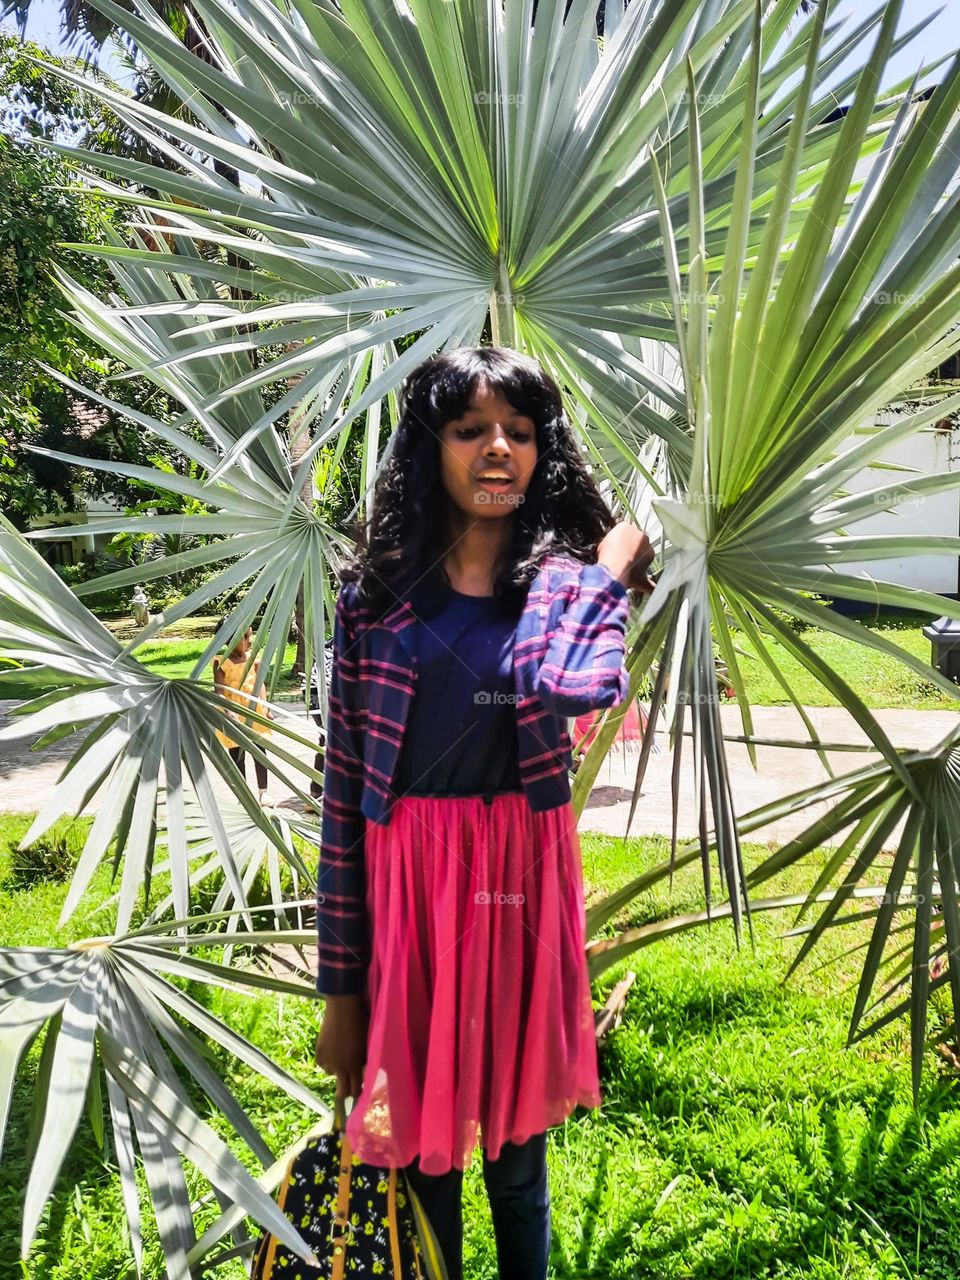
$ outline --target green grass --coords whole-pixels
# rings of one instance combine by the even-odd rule
[[[171,679],[186,679],[190,677],[194,666],[203,653],[212,632],[191,638],[164,638],[147,642],[136,650],[136,658],[151,671]],[[27,674],[18,678],[11,673],[4,676],[0,683],[0,699],[24,699],[36,697],[57,686],[46,673]],[[284,656],[284,671],[278,684],[278,693],[299,690],[299,683],[289,673],[295,659],[296,645],[291,643],[286,646]],[[213,685],[212,667],[208,665],[202,673],[201,683]]]
[[[872,708],[937,709],[958,710],[958,702],[940,691],[933,683],[896,660],[859,644],[813,627],[803,633],[803,638]],[[171,678],[187,678],[212,633],[212,619],[191,619],[177,626],[186,633],[149,642],[136,651],[137,657],[150,669]],[[749,698],[754,705],[784,705],[790,702],[764,664],[756,658],[751,642],[738,632],[737,643],[744,655],[740,660]],[[770,642],[771,651],[802,704],[815,707],[837,705],[836,700],[795,658],[775,642]],[[922,635],[923,615],[860,624],[929,664],[931,643]],[[52,686],[47,675],[0,679],[0,698],[18,699],[37,696]],[[277,689],[281,694],[296,689],[296,683],[286,672],[294,662],[295,645],[286,647],[284,661],[285,673]],[[202,678],[205,683],[213,680],[209,667]],[[120,633],[123,643],[130,639],[133,631]]]
[[[870,708],[937,709],[958,710],[958,702],[939,690],[934,684],[893,657],[823,630],[812,628],[802,632],[802,639],[841,677],[854,689]],[[928,619],[923,615],[856,623],[930,665],[931,646],[921,629]],[[764,663],[757,658],[753,646],[747,637],[738,633],[736,639],[737,647],[750,656],[741,659],[741,669],[746,682],[748,699],[755,705],[785,705],[790,701]],[[836,700],[795,658],[776,642],[769,642],[769,648],[781,672],[803,705],[817,707],[838,705]]]
[[[605,975],[596,997],[601,1000],[628,966],[637,972],[623,1022],[601,1049],[602,1109],[579,1112],[549,1135],[554,1237],[551,1274],[557,1280],[592,1277],[614,1280],[744,1280],[748,1277],[847,1280],[952,1276],[960,1253],[960,1103],[955,1082],[941,1074],[933,1058],[926,1067],[918,1114],[912,1109],[905,1028],[899,1025],[861,1046],[844,1048],[856,956],[819,970],[809,966],[787,986],[781,980],[798,942],[780,936],[790,922],[767,915],[755,918],[756,949],[736,948],[728,923],[649,947]],[[133,1280],[110,1148],[100,1153],[85,1122],[23,1273],[17,1261],[18,1222],[26,1172],[23,1149],[35,1055],[18,1083],[0,1177],[0,1276],[30,1280]],[[329,1098],[330,1089],[311,1061],[319,1007],[205,991],[204,1001]],[[16,892],[9,887],[7,844],[25,830],[26,819],[3,817],[0,821],[0,942],[5,945],[51,943],[66,886],[54,881]],[[664,857],[665,841],[584,836],[582,840],[588,900]],[[219,1054],[230,1083],[277,1150],[293,1138],[305,1118],[235,1063]],[[465,1273],[468,1280],[490,1280],[497,1273],[478,1153],[465,1177]],[[632,904],[616,924],[634,924],[703,904],[696,867]],[[106,930],[106,919],[90,915],[71,923],[59,941]],[[833,933],[819,957],[838,956],[856,939]],[[808,883],[812,867],[783,878],[779,891],[795,891]],[[148,1225],[147,1277],[159,1275],[161,1262]],[[238,1280],[244,1271],[231,1263],[215,1275]],[[106,896],[107,876],[101,872],[91,899]],[[748,864],[764,851],[748,845]]]
[[[136,656],[148,669],[169,678],[184,679],[189,678],[194,665],[202,654],[209,640],[209,635],[194,639],[162,640],[148,642],[136,650]],[[287,672],[294,662],[296,646],[291,643],[286,646],[284,657],[285,672],[278,687],[284,689],[297,687],[297,683]],[[208,666],[201,677],[202,682],[213,684],[212,667]]]

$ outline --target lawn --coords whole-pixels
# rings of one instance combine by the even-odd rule
[[[940,691],[932,682],[893,657],[819,629],[811,628],[802,632],[802,639],[872,708],[935,709],[959,710],[958,702]],[[931,642],[921,632],[928,619],[924,616],[914,615],[856,624],[899,647],[930,666]],[[779,669],[804,706],[838,706],[836,700],[795,658],[776,642],[770,642],[769,647]],[[765,664],[756,658],[753,646],[747,637],[737,634],[736,643],[743,652],[752,656],[741,661],[749,698],[755,705],[783,705],[790,701]]]
[[[803,632],[803,639],[874,708],[939,709],[958,710],[958,700],[951,699],[929,681],[893,658],[816,628]],[[148,642],[136,651],[139,659],[150,669],[171,678],[188,678],[213,631],[213,619],[190,619],[187,633]],[[737,644],[745,656],[741,663],[749,698],[754,705],[783,705],[789,701],[745,636],[737,634]],[[778,644],[772,641],[770,647],[782,672],[804,706],[838,705],[830,693]],[[868,628],[929,664],[930,642],[921,634],[926,618],[917,615],[870,624]],[[17,677],[10,673],[0,680],[0,698],[16,699],[37,696],[51,686],[48,677]],[[289,644],[284,657],[285,672],[277,689],[281,697],[297,690],[297,682],[287,673],[293,664],[296,646]],[[121,639],[126,643],[133,633],[121,632]],[[213,680],[208,667],[202,680]]]
[[[767,915],[755,918],[756,949],[736,948],[727,923],[650,947],[631,958],[637,976],[622,1023],[601,1050],[602,1110],[577,1113],[549,1136],[554,1238],[551,1274],[557,1280],[592,1277],[614,1280],[738,1280],[755,1277],[873,1280],[954,1275],[960,1251],[960,1100],[955,1083],[930,1058],[917,1114],[911,1106],[905,1027],[897,1026],[853,1050],[843,1047],[851,994],[841,990],[855,972],[856,956],[824,969],[809,966],[787,986],[781,980],[797,942],[780,936],[788,921]],[[25,1280],[133,1280],[111,1151],[100,1152],[88,1127],[69,1162],[70,1184],[61,1182],[23,1276]],[[311,1062],[318,1007],[218,993],[203,999],[329,1098],[332,1089]],[[65,890],[57,881],[18,888],[12,883],[9,844],[25,830],[26,819],[4,816],[0,821],[0,934],[4,945],[50,943]],[[29,1113],[29,1088],[21,1082],[14,1097],[12,1127],[0,1172],[0,1277],[21,1276],[17,1255],[18,1221],[25,1180],[24,1139]],[[591,834],[582,838],[588,899],[663,857],[666,844],[657,838],[619,840]],[[476,1156],[465,1178],[466,1272],[467,1280],[492,1280],[495,1264],[489,1215]],[[227,1078],[277,1150],[295,1135],[304,1118],[231,1061]],[[680,873],[673,887],[644,895],[618,923],[638,923],[702,904],[696,868]],[[62,940],[108,929],[108,920],[101,915],[72,923]],[[153,1279],[160,1271],[159,1253],[151,1241],[144,1275]],[[838,958],[857,938],[832,935],[829,953]],[[782,880],[783,893],[803,887],[810,869]],[[624,970],[608,971],[595,994],[599,1002]],[[231,1263],[215,1275],[238,1280],[243,1268]],[[91,901],[103,900],[107,874],[101,873]],[[746,846],[748,864],[760,858],[760,846]]]
[[[163,638],[147,642],[136,650],[136,657],[148,669],[171,679],[186,679],[191,677],[194,665],[203,653],[214,630],[211,626],[199,634]],[[18,675],[11,669],[0,681],[0,699],[22,699],[36,697],[56,686],[46,673]],[[278,685],[278,695],[288,694],[299,690],[299,682],[290,673],[295,659],[296,645],[289,642],[284,651],[284,670]],[[212,667],[208,665],[201,676],[201,683],[213,685]],[[126,643],[130,637],[121,634],[121,642]]]
[[[209,634],[195,639],[164,639],[148,642],[136,651],[136,656],[148,669],[171,679],[190,679],[194,665],[202,654],[209,640]],[[299,684],[288,673],[295,659],[296,645],[292,642],[285,647],[284,662],[285,670],[278,687],[282,690],[297,688]],[[201,677],[202,682],[213,684],[212,666],[207,666]]]

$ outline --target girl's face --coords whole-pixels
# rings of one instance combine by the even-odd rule
[[[445,423],[440,432],[442,482],[447,493],[460,512],[477,519],[510,517],[523,500],[537,462],[538,454],[534,421],[518,412],[501,393],[480,381],[464,417]],[[498,481],[481,479],[488,474],[506,477]]]
[[[239,638],[233,651],[236,654],[243,656],[248,652],[253,640],[253,630],[249,627]]]

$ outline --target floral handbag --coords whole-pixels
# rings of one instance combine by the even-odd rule
[[[346,1277],[382,1277],[386,1280],[448,1280],[434,1232],[402,1170],[382,1168],[360,1162],[352,1151],[345,1132],[344,1102],[338,1098],[331,1130],[312,1139],[292,1161],[281,1188],[279,1205],[317,1257],[320,1267],[310,1265],[270,1234],[262,1237],[253,1262],[250,1280],[342,1280]]]

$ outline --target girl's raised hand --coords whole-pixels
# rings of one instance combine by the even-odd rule
[[[656,585],[647,572],[656,555],[647,534],[628,521],[621,521],[610,530],[601,541],[597,550],[597,564],[603,564],[627,588],[650,592]]]

